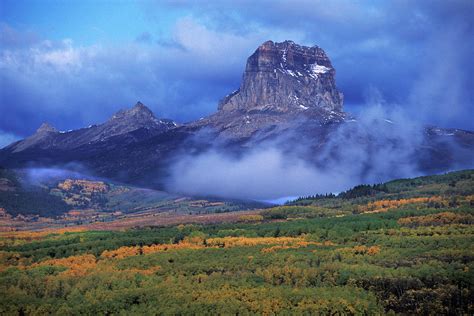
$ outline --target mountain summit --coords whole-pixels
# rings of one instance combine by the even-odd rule
[[[268,41],[260,45],[257,49],[248,59],[240,88],[220,100],[217,113],[192,124],[196,126],[212,126],[219,134],[221,138],[239,139],[243,138],[254,137],[258,134],[262,138],[268,138],[280,134],[289,129],[293,131],[302,127],[306,132],[319,134],[322,130],[321,126],[344,121],[346,115],[343,111],[343,95],[338,90],[335,83],[335,70],[325,52],[317,46],[310,47],[298,45],[292,41],[286,41],[279,43]]]
[[[118,111],[112,118],[102,125],[101,137],[105,138],[130,132],[142,128],[155,131],[158,133],[163,132],[178,125],[174,122],[167,119],[157,119],[149,108],[139,101],[132,107],[133,108]]]
[[[54,150],[65,151],[74,150],[84,146],[92,146],[97,143],[103,143],[113,138],[117,139],[115,145],[124,145],[131,142],[140,141],[152,136],[165,132],[178,126],[174,121],[167,119],[159,119],[155,117],[152,111],[141,102],[137,102],[132,108],[120,110],[107,121],[104,124],[94,125],[76,130],[63,131],[59,131],[47,123],[43,123],[34,134],[21,141],[11,144],[5,148],[15,152],[22,152],[28,150]]]
[[[112,120],[129,119],[134,119],[142,121],[152,120],[155,118],[153,113],[149,108],[139,101],[131,108],[129,109],[124,109],[117,112],[111,119]]]
[[[58,132],[58,130],[48,123],[43,123],[36,131],[36,133],[48,133],[52,132],[53,133]]]
[[[329,59],[323,50],[317,46],[309,47],[297,45],[292,41],[287,41],[280,43],[275,43],[271,41],[267,41],[260,46],[248,59],[240,88],[223,99],[220,103],[218,109],[228,111],[262,111],[267,110],[284,113],[289,111],[306,110],[310,108],[318,108],[330,111],[342,112],[343,102],[343,95],[336,89],[335,78],[335,71]]]

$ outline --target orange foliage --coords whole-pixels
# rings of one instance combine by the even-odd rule
[[[84,193],[93,193],[97,192],[99,193],[106,192],[108,189],[108,185],[101,181],[78,180],[67,179],[63,182],[58,184],[58,188],[67,191],[69,191],[73,189],[77,189]]]
[[[187,238],[178,244],[156,244],[148,246],[127,246],[112,250],[106,250],[101,255],[102,258],[121,259],[132,256],[143,255],[172,250],[197,249],[223,247],[223,248],[238,247],[248,247],[260,245],[273,245],[277,246],[270,250],[261,250],[264,252],[268,252],[282,249],[306,247],[310,245],[325,246],[332,246],[336,244],[326,240],[324,243],[308,241],[303,237],[257,237],[253,238],[247,237],[234,237],[212,238],[205,240],[198,236],[195,237]]]
[[[409,204],[416,204],[434,202],[439,203],[447,207],[447,201],[442,198],[438,196],[431,197],[424,197],[404,199],[392,200],[382,200],[371,202],[366,205],[358,207],[360,213],[374,213],[385,212],[390,209],[397,208],[404,205]]]
[[[106,250],[102,252],[101,257],[105,258],[109,258],[122,259],[127,257],[139,255],[140,253],[140,247],[136,246],[124,246],[117,249],[111,250]]]
[[[79,216],[81,215],[81,211],[76,210],[72,210],[68,212],[68,215],[73,216]]]
[[[31,265],[31,267],[44,266],[63,266],[69,269],[61,273],[64,275],[73,276],[83,276],[87,274],[91,270],[95,268],[97,264],[97,261],[94,255],[88,254],[83,255],[72,256],[65,258],[55,259],[51,259],[38,263]]]
[[[228,248],[229,247],[253,246],[262,245],[270,245],[287,246],[306,247],[309,245],[330,246],[335,244],[329,241],[323,243],[307,241],[305,236],[300,237],[257,237],[253,238],[249,237],[233,237],[213,238],[207,239],[207,245],[212,246],[216,246]]]
[[[105,258],[109,258],[122,259],[127,257],[139,255],[144,254],[149,254],[158,252],[162,252],[170,250],[191,249],[201,249],[205,247],[204,245],[200,245],[195,243],[186,242],[182,242],[178,244],[154,244],[154,245],[139,247],[141,246],[132,246],[128,247],[126,246],[113,250],[107,250],[102,253],[101,257]]]
[[[415,227],[418,226],[434,226],[452,224],[474,224],[474,216],[469,214],[459,214],[451,212],[443,212],[441,213],[434,214],[423,216],[419,216],[400,218],[398,221],[399,224],[403,226]]]
[[[300,241],[305,241],[305,237],[257,237],[253,238],[249,237],[224,237],[220,238],[213,238],[207,239],[207,245],[212,246],[216,246],[228,248],[229,247],[249,246],[264,245],[275,244],[280,245],[284,245],[293,244]]]
[[[143,247],[143,254],[149,254],[153,253],[166,251],[171,250],[195,249],[201,249],[206,247],[203,245],[186,242],[182,242],[178,244],[157,244]]]
[[[367,254],[370,255],[374,255],[379,253],[380,251],[380,247],[378,246],[372,246],[367,249]]]

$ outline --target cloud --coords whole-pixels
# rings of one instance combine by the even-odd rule
[[[20,139],[22,138],[18,136],[11,133],[3,132],[5,131],[0,130],[0,149]]]
[[[405,109],[425,122],[442,126],[474,129],[474,125],[465,114],[473,112],[473,79],[474,63],[471,57],[474,52],[472,37],[474,28],[474,2],[469,0],[441,1],[409,1],[405,0],[381,2],[365,1],[315,1],[311,0],[279,1],[268,0],[258,1],[243,0],[239,1],[174,1],[160,2],[161,6],[191,10],[196,18],[205,21],[214,29],[225,29],[228,33],[249,34],[263,28],[272,29],[274,34],[279,34],[282,30],[299,34],[300,43],[310,45],[317,44],[326,50],[337,70],[337,84],[344,94],[348,110],[363,105],[365,91],[371,86],[376,86],[390,102],[404,105]]]
[[[89,179],[93,180],[96,179],[92,177],[85,172],[85,169],[78,165],[69,164],[64,166],[59,167],[39,168],[27,168],[22,170],[25,172],[25,179],[28,184],[37,185],[44,184],[50,182],[55,182],[60,181],[66,179]]]
[[[467,32],[466,28],[473,28],[464,21],[459,22],[448,26],[443,30],[429,39],[425,48],[425,57],[420,63],[421,70],[418,74],[410,92],[409,98],[415,110],[413,114],[425,123],[442,125],[473,127],[472,119],[469,114],[474,113],[473,95],[474,77],[474,65],[470,60],[474,53],[474,44],[470,41],[466,41],[463,35]]]
[[[372,89],[368,96],[368,100],[365,109],[354,122],[347,122],[329,136],[329,140],[321,151],[308,155],[306,144],[297,145],[292,142],[288,148],[288,142],[274,141],[260,144],[237,155],[232,155],[226,146],[216,145],[206,153],[179,155],[171,168],[166,188],[171,191],[199,195],[213,195],[236,198],[249,198],[259,200],[272,200],[292,196],[301,196],[319,193],[340,192],[360,183],[378,183],[395,178],[416,176],[421,174],[416,154],[424,140],[424,130],[418,122],[412,119],[401,107],[386,103],[377,90]],[[313,158],[310,163],[308,156]]]
[[[283,196],[297,195],[303,193],[309,194],[313,189],[311,185],[318,176],[311,167],[302,161],[297,159],[290,161],[280,152],[274,148],[270,148],[249,153],[242,158],[235,159],[217,151],[212,151],[196,157],[187,157],[181,160],[174,168],[176,175],[166,189],[191,194],[224,196],[238,198],[263,199],[271,199]],[[286,185],[278,185],[283,178]]]
[[[25,136],[32,133],[43,121],[50,121],[60,129],[76,128],[105,120],[120,108],[131,106],[138,100],[148,105],[161,117],[170,117],[180,121],[188,121],[211,113],[216,109],[218,100],[227,93],[230,87],[235,88],[239,85],[240,76],[245,63],[245,57],[266,35],[258,34],[249,38],[228,34],[222,34],[208,29],[190,18],[183,18],[177,22],[168,43],[175,42],[175,46],[140,42],[131,42],[124,45],[102,45],[78,46],[71,40],[55,41],[41,40],[21,48],[6,46],[0,51],[0,80],[4,88],[0,92],[2,116],[0,123],[3,129]]]

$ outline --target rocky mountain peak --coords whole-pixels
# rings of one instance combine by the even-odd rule
[[[13,143],[6,147],[14,152],[19,152],[28,148],[35,147],[40,147],[45,144],[50,144],[52,139],[60,135],[59,131],[50,124],[45,122],[38,128],[34,134],[28,137],[21,141]]]
[[[131,108],[129,109],[123,109],[117,112],[111,119],[112,120],[128,119],[151,120],[156,119],[153,113],[149,108],[139,101]]]
[[[165,119],[160,119],[156,118],[153,112],[149,108],[139,101],[134,106],[128,109],[124,109],[119,111],[110,119],[105,123],[100,126],[102,131],[97,138],[103,139],[112,136],[127,133],[142,128],[156,132],[162,132],[177,126],[177,124],[173,121]]]
[[[36,133],[54,133],[58,132],[58,130],[48,123],[44,122],[46,123],[42,123],[40,127],[36,130]]]
[[[219,105],[219,110],[228,111],[265,111],[284,112],[303,111],[312,108],[330,111],[343,112],[343,95],[337,90],[335,82],[335,71],[325,52],[317,46],[310,47],[299,45],[291,41],[276,43],[272,41],[267,41],[258,47],[256,51],[248,58],[241,86],[235,91],[224,98]]]
[[[151,115],[153,116],[153,113],[149,108],[139,101],[128,111],[131,113],[141,113]]]
[[[172,120],[164,119],[157,119],[154,115],[152,111],[141,102],[137,102],[133,107],[119,111],[103,124],[93,125],[81,129],[64,131],[59,131],[47,123],[42,124],[36,133],[21,141],[11,144],[9,148],[14,153],[23,151],[34,148],[49,149],[71,150],[83,146],[91,146],[94,144],[107,141],[114,137],[122,142],[132,143],[150,137],[157,135],[177,127],[179,125]]]

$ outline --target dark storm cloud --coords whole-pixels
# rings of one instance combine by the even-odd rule
[[[239,85],[246,58],[264,41],[270,39],[277,41],[288,39],[307,45],[317,44],[327,51],[337,70],[337,84],[344,94],[347,107],[351,111],[363,106],[364,96],[371,87],[376,87],[391,104],[395,103],[416,115],[423,122],[441,125],[474,129],[468,114],[472,114],[474,65],[471,59],[474,52],[472,42],[474,14],[474,1],[358,1],[178,1],[147,3],[145,10],[172,10],[185,8],[189,15],[178,19],[173,29],[165,34],[148,30],[136,35],[136,41],[119,44],[101,44],[82,46],[70,40],[52,41],[31,32],[17,30],[5,24],[1,25],[0,74],[0,128],[2,135],[27,136],[43,121],[48,121],[62,129],[76,128],[105,120],[120,108],[131,106],[138,100],[150,106],[158,116],[184,121],[195,119],[213,112],[219,99]]]
[[[301,36],[302,43],[310,45],[317,44],[327,51],[337,70],[337,84],[344,93],[348,109],[363,105],[364,94],[371,87],[376,87],[390,103],[396,103],[410,110],[423,122],[445,126],[473,129],[474,125],[467,114],[473,114],[473,81],[474,63],[471,58],[474,52],[473,44],[474,2],[469,0],[441,1],[322,1],[306,0],[284,1],[265,0],[259,1],[241,0],[232,2],[204,1],[169,1],[166,5],[176,8],[192,5],[196,15],[210,21],[209,25],[217,29],[224,29],[237,34],[251,34],[252,30],[267,29],[293,31]]]

